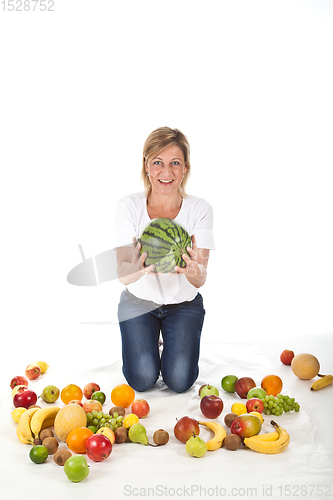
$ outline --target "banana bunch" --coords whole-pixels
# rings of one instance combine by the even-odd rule
[[[276,430],[270,433],[256,435],[248,438],[244,438],[244,444],[249,448],[257,452],[267,454],[276,454],[281,452],[285,450],[289,444],[290,440],[290,437],[286,430],[280,427],[277,423],[272,420],[271,423]]]
[[[326,376],[322,376],[311,385],[310,390],[315,391],[319,390],[333,383],[333,376],[331,375],[324,375]]]
[[[29,444],[34,445],[40,443],[39,434],[41,431],[43,429],[54,425],[54,421],[57,414],[60,409],[59,407],[34,408],[29,409],[23,413],[19,418],[17,428],[17,436],[20,441],[25,444]]]
[[[219,449],[222,445],[224,439],[226,435],[226,431],[224,427],[219,424],[218,422],[212,421],[204,422],[198,421],[198,423],[205,426],[214,432],[214,436],[210,441],[206,442],[207,450],[212,451]]]

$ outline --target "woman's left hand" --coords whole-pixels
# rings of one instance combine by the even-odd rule
[[[192,248],[188,247],[187,248],[188,255],[184,253],[182,257],[186,264],[186,267],[182,268],[178,266],[175,266],[175,271],[179,274],[185,274],[185,276],[190,283],[199,289],[203,285],[206,279],[207,275],[207,267],[209,255],[209,249],[198,249],[197,247],[196,240],[194,235],[192,235]]]
[[[198,265],[197,258],[197,247],[196,240],[194,235],[193,234],[191,238],[192,242],[192,249],[191,247],[187,247],[186,251],[187,249],[188,254],[184,253],[182,257],[186,264],[186,267],[183,267],[175,266],[175,269],[178,274],[186,274],[195,271],[195,267],[197,263]]]

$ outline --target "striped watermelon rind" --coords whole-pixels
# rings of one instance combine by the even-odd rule
[[[191,247],[191,238],[187,231],[180,224],[169,218],[156,218],[144,229],[138,241],[141,245],[140,253],[147,252],[147,256],[145,260],[145,267],[155,263],[154,273],[169,273],[175,272],[174,267],[178,266],[182,268],[186,266],[186,264],[182,257],[185,252],[188,256],[187,247]]]

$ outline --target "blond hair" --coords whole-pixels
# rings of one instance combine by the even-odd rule
[[[185,135],[177,129],[172,129],[168,127],[161,127],[150,133],[144,144],[143,151],[142,166],[141,177],[143,181],[147,198],[151,190],[151,185],[145,168],[148,161],[154,158],[166,148],[172,145],[177,145],[182,151],[184,156],[185,164],[187,168],[187,171],[179,188],[182,197],[186,197],[186,192],[185,190],[190,171],[190,145]]]

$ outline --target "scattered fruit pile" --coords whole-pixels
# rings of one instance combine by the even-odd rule
[[[290,397],[286,395],[278,394],[277,397],[271,395],[267,396],[263,399],[264,408],[263,412],[267,415],[271,415],[279,416],[286,412],[294,411],[297,412],[300,410],[300,405],[296,402],[294,398],[290,398]]]

